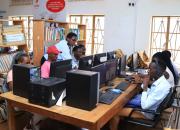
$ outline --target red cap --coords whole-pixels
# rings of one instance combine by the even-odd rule
[[[54,54],[58,55],[59,53],[63,53],[57,49],[56,46],[52,45],[54,46],[49,46],[47,50],[47,54]]]

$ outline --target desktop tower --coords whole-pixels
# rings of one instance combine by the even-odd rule
[[[97,102],[98,104],[99,92],[99,87],[100,77],[98,72],[87,71],[81,70],[74,70],[67,72],[67,78],[66,95],[66,104],[70,106],[75,107],[86,110],[91,110],[96,107]]]
[[[30,81],[32,77],[31,73],[33,72],[31,71],[38,68],[34,66],[29,64],[15,64],[13,67],[13,94],[23,97],[28,98],[29,84]]]

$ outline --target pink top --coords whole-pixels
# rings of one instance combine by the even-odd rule
[[[41,77],[44,78],[49,78],[50,72],[50,66],[51,62],[49,61],[45,61],[43,65],[41,67]]]
[[[7,77],[7,83],[11,82],[12,80],[13,82],[13,78],[12,69],[8,72]]]

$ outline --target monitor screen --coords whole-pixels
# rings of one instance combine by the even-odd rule
[[[80,58],[79,63],[79,68],[77,69],[84,70],[90,70],[92,66],[93,62],[93,55],[89,55],[91,56],[85,56]]]
[[[106,80],[106,63],[105,63],[98,65],[91,68],[91,71],[98,72],[100,73],[100,85],[104,84]]]
[[[116,77],[117,64],[117,60],[115,59],[111,60],[108,60],[106,63],[106,82],[110,81]]]
[[[138,69],[138,53],[134,53],[133,56],[133,69],[134,71]]]
[[[121,61],[120,65],[120,69],[121,71],[125,71],[126,69],[126,57],[128,56],[124,55],[121,57],[120,63]]]
[[[95,66],[101,64],[107,61],[107,54],[105,53],[98,53],[100,54],[96,54],[94,55],[94,59],[93,66]]]
[[[107,52],[107,60],[115,59],[115,51],[110,51],[112,52]]]
[[[61,61],[52,62],[50,68],[50,77],[65,78],[66,78],[66,72],[72,69],[72,61],[70,58],[69,60],[65,60]]]

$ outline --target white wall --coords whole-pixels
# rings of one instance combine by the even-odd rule
[[[32,9],[33,6],[32,5],[20,6],[9,6],[9,0],[0,0],[0,10],[7,11],[5,12],[7,13],[3,14],[4,18],[8,18],[8,16],[19,15],[33,15],[33,7]]]
[[[124,0],[98,0],[94,1],[89,1],[81,2],[83,1],[75,2],[66,2],[66,6],[64,11],[58,16],[60,20],[65,21],[67,15],[72,14],[105,14],[105,38],[104,43],[105,41],[104,51],[111,50],[118,48],[122,48],[125,53],[129,54],[137,50],[148,50],[149,46],[149,42],[150,26],[152,16],[158,16],[164,15],[166,16],[171,15],[175,15],[180,16],[180,0]],[[32,6],[15,6],[9,8],[8,0],[0,0],[0,10],[7,10],[6,16],[11,15],[29,15],[36,14],[40,11],[34,10]],[[135,1],[136,3],[135,7],[129,7],[127,2],[131,2]],[[45,0],[41,0],[41,2],[43,1]]]
[[[180,16],[180,1],[178,0],[140,0],[138,1],[137,16],[137,22],[136,31],[135,48],[136,50],[140,50],[144,49],[148,50],[149,46],[150,32],[150,25],[152,16]]]

